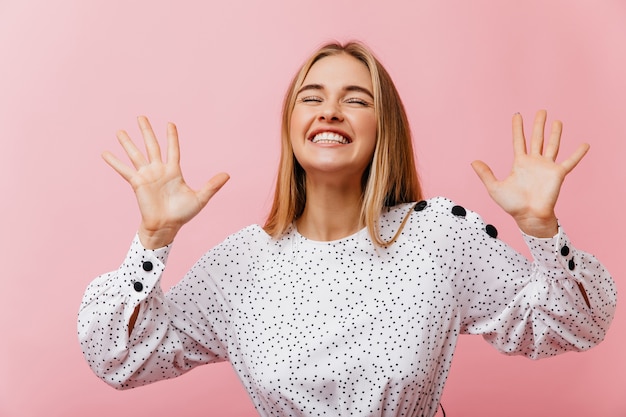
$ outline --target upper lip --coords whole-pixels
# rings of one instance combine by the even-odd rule
[[[318,128],[313,131],[308,135],[307,140],[311,140],[317,135],[321,133],[328,132],[338,134],[342,136],[347,139],[350,144],[352,142],[352,138],[345,132],[341,130],[333,128]]]

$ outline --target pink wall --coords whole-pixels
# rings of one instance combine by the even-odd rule
[[[491,202],[468,164],[477,157],[489,162],[500,176],[506,174],[510,161],[510,115],[519,110],[530,120],[536,109],[548,108],[550,118],[560,117],[565,126],[563,153],[585,140],[592,145],[590,153],[567,181],[559,205],[560,219],[577,245],[599,256],[621,284],[626,268],[624,261],[626,157],[626,2],[619,0],[438,1],[434,0],[393,1],[349,0],[234,2],[156,1],[3,0],[0,4],[0,188],[2,217],[0,299],[0,416],[251,416],[256,414],[228,364],[200,368],[178,379],[126,392],[116,392],[92,375],[79,352],[74,321],[83,290],[92,278],[119,265],[139,221],[133,195],[124,182],[99,159],[101,150],[120,152],[113,133],[123,127],[136,137],[135,115],[148,114],[160,133],[169,119],[179,125],[186,178],[196,186],[217,171],[228,171],[233,177],[208,208],[179,235],[163,284],[169,288],[205,250],[246,224],[262,221],[268,207],[278,155],[279,109],[282,95],[294,70],[315,47],[330,39],[362,39],[374,49],[395,78],[411,118],[421,172],[429,195],[446,195],[479,212],[498,227],[503,238],[521,249],[522,242],[513,224]],[[591,351],[537,362],[500,355],[478,337],[462,337],[443,400],[448,416],[625,416],[626,360],[624,356],[626,314],[620,307],[606,342]]]

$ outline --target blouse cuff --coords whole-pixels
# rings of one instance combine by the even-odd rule
[[[576,249],[572,246],[568,237],[560,225],[556,235],[550,238],[539,238],[528,235],[522,232],[525,241],[529,248],[534,260],[549,276],[555,279],[573,278],[580,282],[582,277],[579,272],[582,263],[577,260],[577,254]]]
[[[122,292],[127,294],[131,304],[135,305],[142,301],[158,284],[161,276],[164,270],[171,246],[171,244],[154,250],[144,248],[139,239],[138,235],[135,235],[127,255],[119,270],[118,277]]]

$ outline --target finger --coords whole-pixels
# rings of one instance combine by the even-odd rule
[[[161,156],[160,147],[157,140],[152,128],[146,116],[139,116],[137,119],[144,141],[149,161],[161,161]]]
[[[221,189],[224,184],[228,181],[230,177],[227,173],[219,173],[212,178],[205,184],[203,188],[199,190],[196,194],[200,201],[203,206],[212,198],[215,193]]]
[[[497,180],[489,166],[482,161],[476,160],[471,163],[471,165],[474,170],[487,189],[487,190],[491,190],[494,186]]]
[[[543,150],[544,132],[545,125],[547,116],[547,112],[544,110],[539,110],[536,114],[533,129],[532,135],[530,143],[530,154],[541,155]]]
[[[565,169],[567,173],[571,172],[577,165],[587,153],[591,145],[584,143],[577,148],[571,156],[561,163],[561,164]]]
[[[560,140],[562,133],[562,123],[559,121],[553,121],[552,127],[551,134],[543,154],[554,161],[558,154],[560,146]]]
[[[119,142],[124,149],[127,155],[133,164],[135,168],[139,169],[140,168],[148,163],[143,154],[139,150],[133,142],[125,131],[121,130],[116,133]]]
[[[177,129],[174,123],[168,123],[167,128],[168,152],[167,158],[169,163],[178,165],[180,162],[180,152]]]
[[[526,154],[526,145],[523,127],[523,121],[522,117],[520,113],[515,113],[512,120],[512,124],[513,144],[514,155],[522,155]]]
[[[116,157],[111,153],[105,150],[101,155],[105,162],[110,166],[120,175],[128,182],[130,182],[130,179],[134,174],[136,172],[122,162]]]

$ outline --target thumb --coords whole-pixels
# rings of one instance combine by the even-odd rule
[[[230,176],[226,173],[223,172],[216,175],[209,180],[197,193],[199,199],[203,205],[207,203],[213,196],[216,192],[220,190],[225,183],[230,179]]]
[[[492,171],[488,165],[482,161],[476,160],[471,163],[471,165],[475,172],[483,183],[487,189],[491,189],[497,180],[494,175]]]

